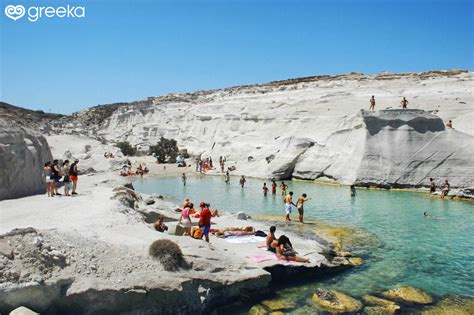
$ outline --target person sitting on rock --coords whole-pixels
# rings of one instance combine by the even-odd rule
[[[275,226],[271,226],[269,231],[270,231],[266,238],[266,244],[267,250],[272,252],[275,253],[276,253],[276,249],[278,242],[278,240],[275,235],[276,228]]]
[[[278,259],[282,260],[299,262],[308,263],[309,259],[307,258],[296,256],[297,253],[295,252],[289,239],[285,235],[281,235],[278,240],[277,246],[276,249],[276,255]]]
[[[166,224],[164,224],[164,217],[165,216],[161,215],[158,220],[154,223],[154,228],[159,232],[164,232],[168,230],[168,228]]]
[[[450,119],[446,125],[447,127],[453,129],[452,119],[451,121]]]

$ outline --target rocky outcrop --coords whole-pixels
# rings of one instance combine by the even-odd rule
[[[98,108],[76,114],[79,121],[91,119],[95,122],[88,127],[89,131],[112,143],[127,140],[144,152],[162,136],[176,140],[181,148],[186,148],[191,156],[212,157],[217,160],[219,156],[226,156],[228,166],[236,166],[234,173],[257,177],[284,179],[292,178],[328,180],[341,183],[383,187],[416,187],[429,185],[428,178],[432,177],[439,182],[447,178],[453,187],[472,187],[474,130],[471,123],[474,111],[470,105],[474,101],[470,92],[474,76],[468,72],[454,70],[402,74],[384,73],[373,77],[355,73],[333,77],[323,76],[277,81],[261,85],[234,87],[228,89],[169,95],[109,108],[106,113],[101,110],[97,119],[91,117]],[[377,98],[376,112],[365,112],[371,94]],[[403,95],[411,101],[407,110],[396,109]],[[455,129],[445,129],[447,119],[452,119]]]
[[[387,298],[405,302],[410,303],[425,304],[429,304],[433,302],[433,298],[425,292],[417,288],[409,287],[399,287],[383,292],[382,295]]]
[[[353,313],[359,311],[363,306],[361,302],[347,295],[337,291],[318,288],[311,298],[312,301],[332,313]]]
[[[28,129],[17,126],[15,122],[0,119],[0,165],[3,165],[0,169],[0,200],[23,197],[35,194],[44,193],[46,188],[45,183],[45,177],[43,174],[43,169],[44,163],[52,159],[51,153],[46,139],[42,136]]]

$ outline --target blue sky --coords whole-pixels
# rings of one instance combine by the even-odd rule
[[[336,74],[354,71],[368,73],[387,71],[422,71],[434,69],[460,68],[473,70],[474,53],[473,0],[428,1],[424,0],[390,1],[382,0],[272,1],[258,0],[131,1],[115,0],[93,1],[1,0],[0,24],[1,82],[0,100],[23,107],[63,113],[68,113],[99,104],[136,100],[172,92],[184,92],[321,74]],[[29,6],[53,6],[78,5],[86,7],[86,16],[82,18],[41,18],[36,22],[30,22],[24,17],[16,21],[8,19],[3,11],[9,4]]]

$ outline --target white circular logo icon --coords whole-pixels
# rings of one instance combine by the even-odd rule
[[[7,17],[8,17],[15,21],[19,19],[24,16],[25,12],[25,9],[23,5],[9,5],[7,6],[6,6],[4,11]]]

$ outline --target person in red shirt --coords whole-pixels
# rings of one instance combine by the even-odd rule
[[[200,215],[199,226],[199,227],[203,229],[203,235],[205,236],[205,240],[209,243],[209,234],[211,226],[211,213],[209,209],[209,205],[202,201],[199,205],[201,209]]]

